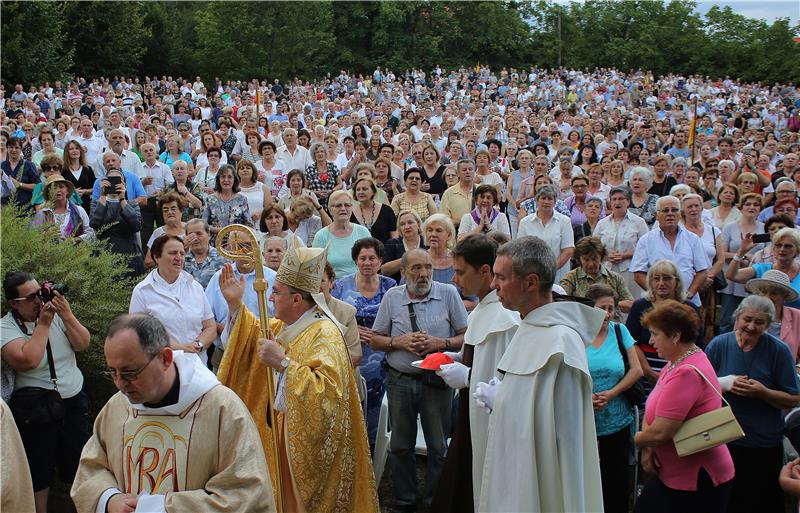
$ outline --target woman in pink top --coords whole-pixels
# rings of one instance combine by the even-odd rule
[[[683,457],[678,457],[672,438],[684,421],[721,407],[720,390],[714,369],[704,353],[694,342],[697,338],[699,323],[696,313],[689,307],[673,300],[667,300],[655,306],[643,316],[641,322],[651,333],[651,343],[661,357],[669,362],[660,373],[658,380],[646,403],[644,428],[636,434],[635,444],[642,449],[642,468],[655,476],[645,487],[636,504],[635,511],[645,513],[685,511],[722,512],[726,511],[734,474],[734,466],[727,446],[723,445]],[[696,367],[714,386],[714,391],[692,366]]]

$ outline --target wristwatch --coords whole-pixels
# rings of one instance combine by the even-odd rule
[[[280,362],[280,367],[281,365],[282,370],[286,370],[289,366],[290,364],[290,360],[288,357],[284,357]]]
[[[193,343],[197,347],[198,351],[202,351],[204,348],[203,344],[202,343],[199,339],[195,339]]]

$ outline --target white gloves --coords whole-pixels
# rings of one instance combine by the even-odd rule
[[[738,377],[737,375],[727,375],[729,376],[719,377],[718,379],[722,392],[729,392],[733,386],[734,382]]]
[[[488,384],[483,382],[478,383],[476,387],[476,392],[472,395],[476,400],[477,405],[486,409],[487,413],[491,413],[494,406],[496,396],[501,385],[501,381],[494,377],[493,377]]]
[[[454,352],[446,351],[442,353],[449,357],[455,362],[457,362],[461,363],[462,361],[462,354],[459,352]]]
[[[449,364],[444,364],[440,366],[440,370],[435,373],[443,379],[448,386],[454,389],[459,389],[469,387],[469,378],[470,368],[461,363],[456,362]]]

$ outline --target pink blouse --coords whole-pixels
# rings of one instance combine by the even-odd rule
[[[645,420],[651,425],[657,416],[673,420],[682,420],[689,419],[721,407],[722,401],[703,378],[687,364],[691,364],[698,368],[715,387],[720,392],[720,388],[715,372],[705,353],[699,352],[688,357],[670,372],[666,365],[661,372],[657,383],[647,400],[645,410]],[[734,477],[734,466],[727,446],[723,445],[683,457],[678,456],[674,444],[670,442],[653,448],[659,479],[669,488],[686,491],[696,491],[699,472],[701,468],[707,472],[715,486],[725,483]]]

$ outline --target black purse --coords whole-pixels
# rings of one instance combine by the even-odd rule
[[[46,352],[51,382],[54,384],[52,389],[37,387],[23,387],[15,391],[10,398],[9,405],[15,420],[19,426],[36,426],[62,422],[66,415],[66,410],[64,402],[58,390],[54,360],[49,338],[46,347]],[[16,321],[25,335],[29,335],[23,323],[15,317]]]
[[[642,382],[638,380],[629,388],[622,392],[622,396],[626,399],[631,406],[638,406],[644,403],[646,399],[646,394]],[[619,323],[616,323],[614,327],[619,351],[622,357],[624,368],[624,373],[623,377],[627,374],[630,369],[626,351],[625,350],[622,341],[622,335]]]
[[[714,290],[717,292],[724,289],[728,286],[728,282],[726,278],[723,270],[714,276],[712,285]],[[715,229],[712,226],[712,234],[716,240]],[[719,256],[715,255],[715,263]]]

